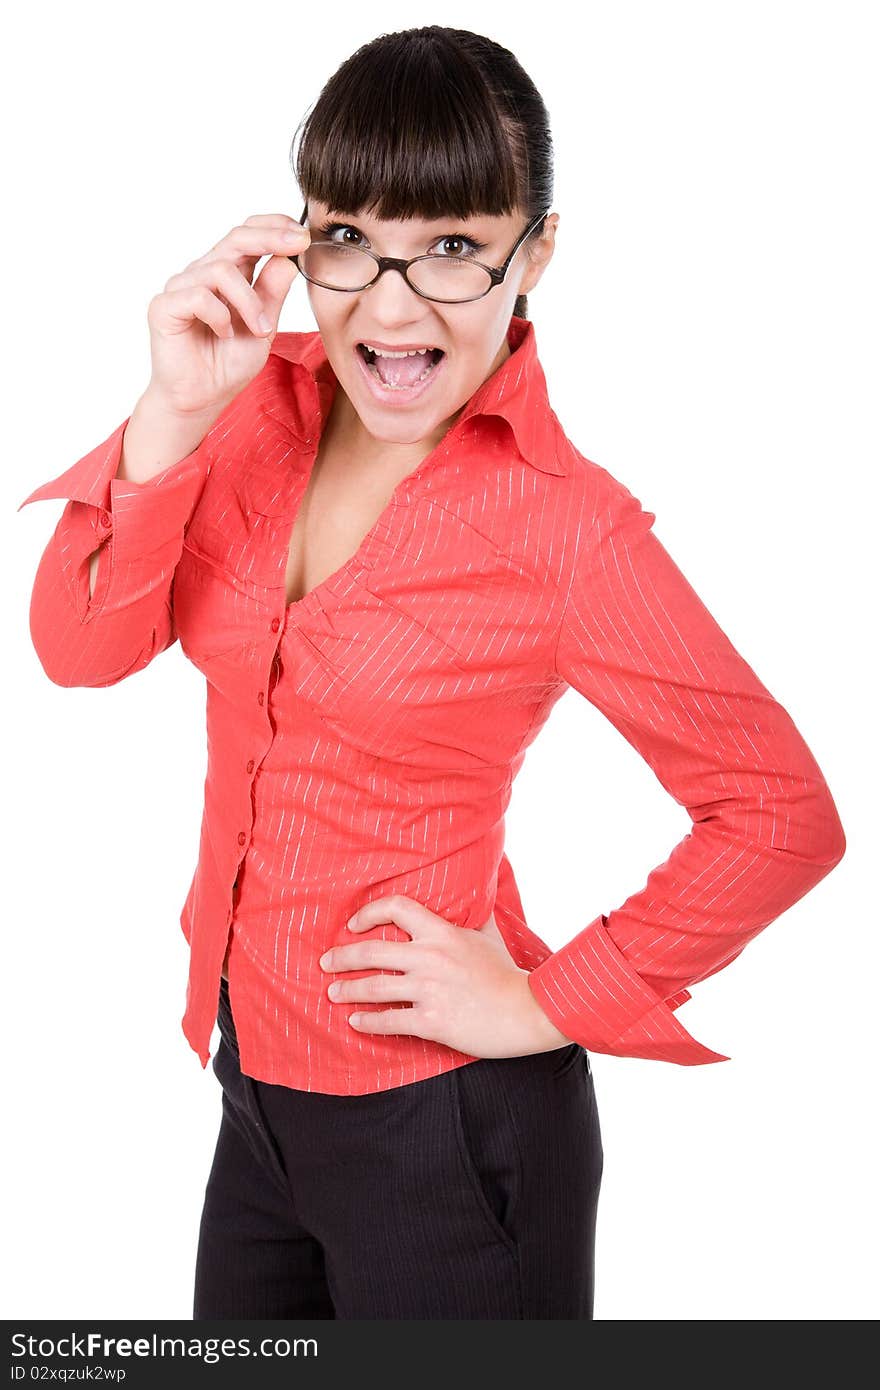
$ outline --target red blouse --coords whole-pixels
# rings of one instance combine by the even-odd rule
[[[591,1051],[692,1065],[729,1059],[694,1040],[674,1014],[694,985],[734,960],[750,940],[821,880],[845,853],[844,830],[822,773],[791,719],[731,644],[651,529],[655,518],[623,484],[570,443],[549,403],[532,323],[513,317],[507,334],[511,355],[476,391],[444,438],[401,483],[354,555],[301,600],[286,605],[285,576],[290,535],[337,384],[317,332],[278,333],[264,370],[226,407],[196,451],[143,484],[116,479],[126,418],[102,444],[25,499],[68,498],[36,573],[30,611],[32,641],[47,676],[61,686],[107,687],[140,671],[176,640],[207,680],[208,761],[198,862],[179,920],[191,950],[183,1033],[206,1067],[228,941],[230,990],[244,1073],[268,1082],[333,1094],[374,1093],[474,1061],[470,1055],[414,1036],[361,1033],[346,1021],[352,1005],[330,1002],[319,956],[347,941],[346,919],[366,901],[400,891],[464,928],[480,927],[493,912],[508,949],[555,1026]],[[598,708],[643,757],[694,825],[642,887],[555,952],[528,928],[505,844],[505,811],[526,750],[569,685]],[[105,540],[91,597],[87,557]],[[409,939],[390,923],[373,929],[378,937]]]

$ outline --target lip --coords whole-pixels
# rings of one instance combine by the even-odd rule
[[[376,347],[384,351],[408,351],[425,347],[438,348],[442,349],[442,345],[436,344],[432,344],[428,345],[423,342],[417,342],[394,344],[384,342],[381,340],[373,338],[367,340],[357,340],[372,347]]]
[[[397,389],[384,387],[378,377],[371,372],[356,344],[353,349],[359,368],[373,397],[383,405],[404,406],[416,401],[424,392],[433,386],[435,378],[442,373],[448,359],[446,353],[432,369],[425,379],[409,389]],[[383,346],[378,343],[374,346]]]

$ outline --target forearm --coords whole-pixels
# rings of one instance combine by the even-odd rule
[[[139,483],[147,482],[165,469],[189,456],[199,445],[209,431],[220,412],[215,411],[207,415],[181,415],[173,411],[148,388],[138,400],[131,414],[123,436],[121,458],[115,475],[116,479]]]
[[[157,475],[170,465],[184,459],[197,448],[214,423],[216,412],[209,416],[180,416],[169,410],[148,388],[135,405],[123,435],[121,456],[115,479],[142,483]],[[102,553],[109,550],[109,536],[89,557],[89,599],[94,595]],[[108,553],[104,558],[104,563],[110,562]]]
[[[30,626],[34,647],[49,678],[60,685],[97,686],[112,684],[142,668],[176,639],[170,592],[186,529],[208,473],[210,453],[225,425],[213,427],[208,417],[177,417],[163,411],[146,392],[129,417],[104,441],[58,477],[35,489],[22,504],[55,496],[69,499],[38,566],[31,599]]]

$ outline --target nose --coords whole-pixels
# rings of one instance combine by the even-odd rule
[[[378,302],[387,303],[396,308],[412,304],[425,305],[429,302],[419,295],[410,285],[401,269],[386,267],[364,292],[370,295],[372,306]]]
[[[378,277],[362,294],[368,297],[370,315],[377,327],[385,327],[394,330],[424,319],[431,306],[429,301],[418,294],[409,284],[401,271],[388,267]]]

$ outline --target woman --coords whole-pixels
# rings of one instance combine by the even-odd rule
[[[294,169],[307,203],[298,223],[283,214],[250,217],[168,283],[151,303],[152,379],[131,415],[100,447],[30,496],[70,499],[35,577],[30,630],[47,674],[61,685],[109,685],[140,670],[176,640],[207,678],[208,766],[199,860],[180,920],[192,952],[183,1030],[205,1066],[214,1021],[223,1116],[201,1216],[194,1317],[593,1318],[595,1224],[603,1158],[590,1051],[695,1065],[728,1059],[691,1038],[673,1010],[840,861],[845,837],[825,779],[791,720],[730,643],[651,531],[654,515],[608,472],[577,452],[550,407],[526,303],[553,255],[551,139],[542,99],[511,53],[475,33],[432,26],[383,36],[359,49],[328,82],[306,123]],[[526,750],[569,685],[604,712],[690,814],[694,827],[641,889],[555,952],[528,928],[504,843],[504,813]],[[318,332],[277,333],[279,311],[297,274],[305,280]]]

